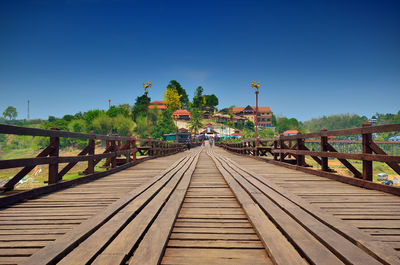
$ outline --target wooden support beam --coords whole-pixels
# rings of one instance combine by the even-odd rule
[[[363,172],[362,176],[364,180],[372,181],[373,179],[373,162],[371,161],[363,160]],[[362,148],[363,154],[372,154],[372,149],[370,148],[370,144],[372,141],[372,134],[370,133],[363,133],[362,136]],[[363,128],[371,126],[371,125],[368,121],[363,123]]]
[[[353,173],[355,178],[362,178],[362,174],[349,162],[345,159],[340,159],[338,158],[339,161]],[[332,146],[328,143],[326,144],[329,152],[337,152],[337,150]]]
[[[88,155],[94,155],[95,153],[95,140],[93,139],[89,139],[88,148]],[[95,164],[95,160],[93,159],[91,159],[88,161],[87,174],[93,174],[94,172]]]
[[[326,152],[328,151],[328,137],[326,136],[322,136],[321,134],[321,151]],[[328,161],[328,157],[321,157],[321,166],[323,171],[329,171]],[[322,132],[326,132],[328,130],[324,128],[320,131]]]
[[[61,180],[64,175],[78,163],[78,161],[76,162],[72,162],[66,165],[58,174],[58,179]],[[89,153],[91,147],[90,146],[86,146],[78,155],[79,156],[83,156]],[[89,141],[95,141],[91,139],[90,139]]]
[[[49,163],[49,171],[48,180],[48,184],[54,184],[58,182],[59,181],[58,172],[58,168],[59,162]],[[58,157],[59,155],[59,147],[60,141],[59,137],[50,137],[50,146],[54,147],[49,155],[51,157]],[[51,130],[58,130],[60,129],[56,127],[52,127]]]
[[[377,144],[372,141],[371,141],[369,145],[373,152],[375,152],[377,154],[383,155],[387,155],[387,153],[382,150]],[[396,173],[400,174],[400,167],[398,163],[394,162],[386,162],[386,164],[390,166]]]
[[[300,154],[298,155],[296,155],[297,165],[300,166],[304,166],[305,164],[305,156]],[[296,145],[298,150],[304,150],[305,145],[304,142],[304,138],[299,138],[295,141],[297,141]]]
[[[6,191],[13,190],[15,185],[26,175],[33,169],[36,167],[34,166],[26,166],[21,170],[10,180],[0,189]],[[36,157],[46,157],[53,151],[53,147],[50,145],[37,155]]]

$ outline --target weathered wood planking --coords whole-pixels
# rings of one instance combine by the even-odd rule
[[[303,200],[306,204],[310,205],[310,210],[317,213],[324,212],[329,215],[320,214],[317,218],[325,218],[329,225],[337,226],[339,231],[346,236],[357,242],[370,250],[375,248],[385,257],[393,256],[390,263],[400,264],[399,260],[394,250],[395,244],[390,245],[382,242],[388,242],[375,234],[371,233],[369,234],[375,237],[366,237],[361,233],[350,228],[355,226],[365,230],[373,228],[383,232],[386,229],[400,229],[400,221],[397,215],[391,212],[388,215],[388,209],[399,209],[400,197],[377,191],[364,189],[316,176],[295,171],[241,156],[234,155],[221,149],[216,149],[218,153],[229,158],[239,164],[241,169],[248,169],[256,175],[261,177],[260,182],[275,185],[289,197],[291,196],[287,194],[298,195],[299,201]],[[332,213],[343,220],[341,225],[339,219],[333,218],[331,222],[328,220]],[[398,237],[392,236],[393,243],[400,241]],[[378,244],[375,240],[379,240],[383,243]],[[344,224],[348,224],[347,228]]]
[[[0,244],[3,250],[12,248],[19,251],[13,251],[0,253],[0,264],[16,264],[22,262],[42,248],[52,243],[66,233],[71,231],[85,221],[103,210],[108,206],[121,198],[127,193],[143,184],[167,168],[176,160],[181,158],[186,155],[181,153],[168,157],[164,157],[153,160],[149,160],[125,170],[91,182],[55,192],[41,197],[16,204],[0,210]]]
[[[272,264],[259,238],[234,195],[210,158],[203,152],[200,157],[198,164],[191,181],[188,191],[177,219],[173,227],[161,264]],[[133,264],[145,264],[143,263],[130,263]]]

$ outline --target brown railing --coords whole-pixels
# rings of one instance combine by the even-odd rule
[[[324,129],[316,133],[300,134],[289,136],[280,136],[270,140],[260,139],[245,139],[239,142],[221,143],[216,143],[227,150],[241,154],[256,156],[266,156],[269,152],[273,157],[273,161],[291,164],[304,168],[312,167],[305,162],[305,156],[309,156],[321,166],[322,172],[330,173],[335,171],[328,166],[328,158],[336,158],[353,174],[356,179],[360,179],[371,182],[373,179],[373,162],[383,162],[393,169],[396,173],[400,175],[400,156],[389,155],[374,142],[372,138],[372,133],[393,132],[400,131],[400,124],[395,124],[372,126],[367,122],[360,128],[332,131],[328,131]],[[349,135],[362,135],[362,153],[348,153],[338,152],[329,142],[329,136],[347,136]],[[306,147],[305,143],[307,139],[320,141],[320,151],[312,151]],[[347,160],[362,160],[362,173],[357,169]]]
[[[172,143],[153,139],[137,139],[133,136],[126,136],[87,134],[62,131],[55,127],[49,130],[22,127],[0,124],[0,134],[7,134],[48,137],[50,138],[49,145],[34,158],[0,160],[0,169],[5,169],[23,167],[19,172],[0,188],[0,190],[5,191],[13,190],[16,184],[33,169],[38,165],[49,164],[48,179],[48,184],[54,184],[62,181],[63,176],[68,172],[79,162],[87,161],[87,168],[82,172],[86,175],[94,174],[94,167],[103,160],[101,159],[106,159],[102,166],[108,169],[114,169],[120,166],[135,163],[137,159],[137,153],[143,156],[154,157],[167,155],[183,151],[187,148],[185,144]],[[85,139],[89,142],[77,156],[59,156],[61,137],[70,138]],[[95,154],[96,140],[105,141],[105,150],[100,154]],[[60,170],[60,163],[68,163]]]

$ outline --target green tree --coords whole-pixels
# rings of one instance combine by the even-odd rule
[[[302,127],[301,127],[299,122],[294,118],[289,119],[286,117],[278,117],[276,123],[276,130],[280,133],[282,133],[287,130],[297,130],[302,131]]]
[[[112,106],[107,110],[106,114],[110,117],[118,117],[116,116],[121,115],[127,117],[129,116],[129,109],[121,105],[117,106]]]
[[[16,118],[18,114],[16,108],[12,106],[8,106],[3,113],[3,117],[6,118],[7,118],[8,116],[9,120],[14,119]]]
[[[253,122],[249,120],[247,120],[245,124],[245,128],[248,130],[253,131],[255,131],[255,126]]]
[[[58,119],[54,116],[49,116],[48,118],[48,122],[53,122],[57,120]]]
[[[150,130],[151,137],[155,138],[156,139],[163,139],[163,135],[176,132],[176,127],[172,119],[172,111],[168,110],[165,110],[162,114],[160,119],[155,126],[151,127]]]
[[[167,86],[167,89],[171,88],[175,88],[177,92],[181,97],[180,98],[181,106],[185,109],[187,109],[189,106],[189,101],[188,96],[185,89],[180,85],[180,83],[175,80],[171,80]]]
[[[102,110],[96,109],[94,110],[90,110],[84,113],[83,116],[84,120],[89,124],[91,124],[95,118],[96,118],[102,114],[104,114],[104,111]]]
[[[203,105],[203,96],[202,94],[204,89],[200,86],[199,85],[196,89],[193,99],[193,107],[197,109],[202,109]]]
[[[259,138],[264,139],[273,139],[274,135],[274,131],[273,131],[270,129],[265,129],[263,130],[258,132]]]
[[[112,132],[113,126],[113,119],[104,113],[101,113],[99,116],[94,119],[92,123],[93,129],[96,134],[109,134]]]
[[[76,118],[72,115],[66,114],[68,115],[64,115],[62,119],[68,122],[69,122],[75,119]]]
[[[276,121],[277,123],[276,118],[276,117],[273,113],[272,115],[272,126],[276,126]]]
[[[69,123],[68,126],[69,131],[82,133],[86,133],[87,132],[86,125],[86,121],[82,119],[77,119],[79,120],[74,120]]]
[[[214,110],[216,106],[217,106],[219,102],[218,103],[218,98],[213,94],[211,95],[207,95],[203,96],[205,97],[205,102],[206,100],[205,106],[211,108],[209,109]]]
[[[190,122],[189,120],[190,126],[190,130],[193,132],[197,134],[202,127],[203,127],[201,115],[198,109],[192,108],[190,114]]]
[[[132,108],[132,117],[135,122],[137,122],[137,118],[141,116],[146,116],[146,95],[144,94],[141,96],[137,97],[134,105]],[[149,96],[148,98],[148,103],[152,102],[151,101],[151,99]]]
[[[74,119],[83,119],[83,113],[81,112],[79,112],[74,115]]]
[[[368,120],[366,116],[361,117],[356,114],[337,114],[328,116],[323,116],[320,118],[315,118],[310,120],[303,123],[304,128],[312,132],[317,132],[324,128],[328,130],[336,130],[353,128],[362,126],[362,123]]]
[[[138,138],[147,138],[147,123],[146,116],[139,116],[137,117],[136,118],[136,126],[134,130],[135,133]]]
[[[131,136],[133,134],[134,128],[134,123],[131,118],[128,117],[123,115],[124,114],[120,114],[114,118],[113,119],[113,132],[121,136],[127,136],[128,132]]]

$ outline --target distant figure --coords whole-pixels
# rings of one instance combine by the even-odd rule
[[[190,150],[191,146],[190,140],[188,137],[186,140],[187,149]]]
[[[202,146],[205,146],[205,139],[203,137],[202,142]]]

